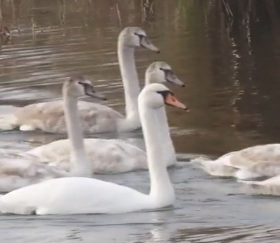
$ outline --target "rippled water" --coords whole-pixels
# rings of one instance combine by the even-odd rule
[[[11,28],[12,38],[8,43],[3,38],[0,43],[0,112],[12,112],[12,106],[21,106],[31,103],[60,97],[60,88],[64,77],[74,73],[80,73],[93,80],[97,89],[105,93],[109,99],[108,105],[120,111],[124,111],[123,93],[116,53],[116,41],[119,31],[125,26],[140,26],[145,29],[153,41],[162,51],[160,55],[143,50],[137,51],[137,66],[142,81],[147,66],[154,60],[162,60],[168,62],[180,78],[187,83],[186,89],[170,86],[176,95],[189,106],[191,112],[187,114],[175,109],[168,109],[171,130],[179,161],[186,162],[193,155],[217,156],[224,153],[260,143],[279,142],[280,128],[278,106],[280,99],[280,45],[279,22],[272,22],[261,19],[250,25],[243,23],[235,23],[229,27],[221,15],[213,13],[206,16],[202,6],[190,0],[142,1],[123,0],[118,2],[109,0],[84,1],[42,1],[2,1],[3,23]],[[219,242],[277,242],[280,236],[279,219],[280,215],[279,198],[246,195],[235,181],[212,178],[194,167],[179,165],[169,171],[175,186],[178,199],[174,207],[156,212],[142,212],[119,215],[53,216],[49,217],[0,216],[0,232],[2,242]],[[1,133],[1,150],[17,150],[21,151],[61,138],[61,135],[43,134],[39,132],[26,133],[16,132]],[[107,181],[114,181],[146,192],[150,189],[147,171],[120,175],[96,176]],[[142,135],[138,133],[122,135],[121,139],[128,139],[143,148]],[[144,8],[140,6],[145,2],[150,3]],[[110,138],[111,134],[102,136]]]

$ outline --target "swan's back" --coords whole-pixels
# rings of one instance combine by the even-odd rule
[[[56,101],[33,104],[23,107],[16,112],[15,116],[19,127],[28,127],[32,130],[39,129],[47,132],[56,133],[66,133],[66,123],[64,115],[63,101],[62,100]],[[115,131],[116,127],[116,121],[124,117],[119,113],[107,106],[100,104],[87,102],[83,101],[78,102],[79,113],[84,131],[93,133],[98,132],[106,132]]]
[[[268,144],[266,145],[259,145],[247,148],[236,152],[232,154],[230,162],[230,165],[237,168],[243,169],[244,167],[246,168],[259,164],[270,162],[280,161],[280,144]]]
[[[9,159],[5,158],[0,161],[0,192],[8,192],[32,184],[40,182],[44,180],[55,178],[62,176],[62,174],[59,170],[54,167],[50,167],[47,165],[35,162],[28,159]]]
[[[0,211],[3,213],[30,214],[84,214],[92,213],[96,214],[100,213],[104,214],[111,213],[118,213],[127,212],[144,209],[151,204],[147,202],[150,200],[148,196],[127,187],[112,183],[88,178],[74,177],[68,178],[60,178],[47,181],[16,190],[0,198]]]
[[[125,142],[125,141],[114,139],[109,140],[105,139],[85,139],[84,141],[87,154],[92,166],[93,173],[121,173],[138,170],[143,170],[147,169],[147,162],[146,153],[142,150],[135,146]],[[44,160],[48,165],[53,166],[65,171],[69,171],[71,166],[70,161],[71,151],[70,142],[67,138],[63,140],[59,140],[33,149],[27,152]]]

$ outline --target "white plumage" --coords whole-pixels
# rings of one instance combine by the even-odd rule
[[[76,177],[53,179],[38,184],[25,187],[11,192],[0,198],[0,212],[5,213],[28,214],[74,214],[97,213],[123,213],[141,210],[154,209],[172,205],[175,200],[175,196],[174,189],[168,174],[165,163],[163,163],[162,150],[160,138],[161,128],[158,126],[159,118],[156,111],[167,103],[171,105],[186,109],[184,105],[175,99],[166,87],[160,84],[150,84],[143,89],[139,97],[139,109],[143,130],[144,138],[147,145],[147,153],[149,170],[151,182],[151,187],[150,194],[146,195],[133,189],[116,184],[94,179]]]

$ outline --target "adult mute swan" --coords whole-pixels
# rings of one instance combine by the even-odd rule
[[[145,141],[147,145],[147,150],[148,164],[151,183],[150,193],[147,195],[128,187],[96,179],[77,177],[73,177],[53,179],[37,184],[25,187],[11,192],[5,195],[0,198],[0,211],[3,213],[26,214],[36,214],[40,215],[53,214],[86,214],[90,213],[95,214],[100,213],[105,214],[124,213],[142,210],[155,209],[165,207],[173,204],[175,200],[175,193],[166,168],[162,154],[161,137],[159,136],[162,131],[159,125],[158,109],[162,108],[165,104],[182,108],[187,110],[186,106],[179,102],[170,91],[170,90],[161,84],[155,83],[144,87],[139,96],[139,112]]]
[[[235,177],[241,180],[257,179],[263,177],[272,177],[280,174],[280,144],[268,144],[266,145],[259,145],[251,147],[238,151],[231,152],[222,156],[215,160],[195,160],[194,163],[198,163],[203,170],[210,174],[214,176],[229,177]]]
[[[91,166],[87,156],[86,155],[83,144],[83,137],[74,133],[69,132],[71,150],[71,158],[72,166],[71,170],[67,173],[54,167],[41,163],[39,158],[35,156],[26,157],[18,155],[18,157],[13,159],[9,158],[3,159],[0,160],[0,191],[5,192],[9,191],[42,181],[48,179],[67,176],[91,176]],[[100,94],[96,93],[90,82],[82,77],[71,77],[63,84],[63,99],[67,123],[66,123],[69,131],[73,130],[75,128],[78,132],[78,134],[82,134],[82,128],[79,121],[77,103],[78,97],[86,95],[102,99],[106,99]]]
[[[142,47],[156,52],[160,52],[148,39],[145,31],[137,27],[127,27],[120,32],[118,40],[118,56],[121,74],[124,88],[126,108],[126,117],[111,108],[104,105],[91,103],[90,102],[80,101],[78,105],[80,117],[82,121],[83,131],[93,133],[116,132],[121,132],[132,131],[141,127],[138,114],[137,99],[140,90],[138,76],[135,65],[134,53],[135,47]],[[0,130],[10,130],[18,128],[23,131],[40,130],[51,133],[66,133],[66,123],[63,110],[63,101],[53,101],[28,105],[18,109],[14,114],[5,114],[0,117]]]
[[[93,173],[122,173],[131,171],[147,169],[147,162],[146,153],[138,148],[123,141],[114,139],[110,140],[102,139],[84,139],[85,144],[85,148],[91,164]],[[65,170],[69,170],[70,166],[71,145],[69,139],[63,139],[35,148],[26,152],[37,157],[38,157],[50,165]],[[168,82],[177,84],[184,87],[184,83],[178,79],[168,64],[164,62],[153,62],[148,68],[145,76],[146,84],[161,82]],[[164,158],[168,166],[173,165],[176,161],[176,154],[169,132],[166,113],[164,107],[157,110],[160,117],[158,124],[162,128],[161,137],[161,142],[164,147],[162,153],[164,153]],[[67,131],[78,136],[82,136],[82,134],[78,135],[77,131],[74,127],[72,131]]]

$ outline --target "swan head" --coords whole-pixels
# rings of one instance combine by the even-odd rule
[[[180,108],[186,110],[184,111],[188,111],[188,108],[176,98],[174,94],[165,86],[162,84],[157,83],[153,83],[145,86],[141,92],[139,96],[139,104],[144,104],[150,108],[154,109],[158,109],[164,106],[165,105],[167,105]]]
[[[94,87],[90,81],[86,79],[82,76],[72,76],[66,81],[65,82],[63,86],[63,94],[65,94],[68,96],[75,97],[73,98],[78,98],[82,96],[88,96],[103,100],[107,100],[105,96],[104,95],[97,92],[96,91]]]
[[[172,69],[168,64],[164,62],[157,61],[155,62],[154,62],[147,68],[145,76],[146,84],[155,83],[162,83],[166,82],[171,83],[178,85],[182,87],[185,87],[185,85],[174,73]]]
[[[138,27],[127,27],[123,29],[119,35],[118,41],[125,47],[127,48],[131,48],[142,47],[158,53],[160,53],[159,49],[151,43],[147,36],[145,31]]]

